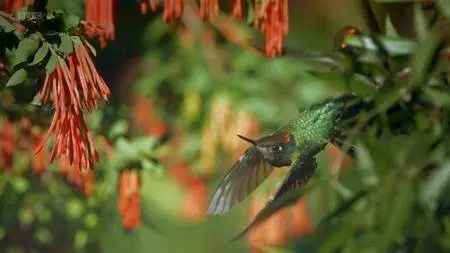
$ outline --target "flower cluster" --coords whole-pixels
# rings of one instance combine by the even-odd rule
[[[2,9],[7,12],[13,12],[25,6],[33,3],[35,1],[33,0],[4,0],[3,3]]]
[[[74,165],[77,170],[88,170],[93,168],[94,161],[98,160],[98,154],[90,134],[83,116],[83,109],[91,111],[93,107],[97,108],[99,99],[108,100],[110,92],[109,89],[97,71],[88,52],[89,44],[78,37],[73,37],[74,47],[74,51],[68,56],[67,61],[56,55],[52,56],[56,58],[56,66],[55,70],[46,76],[44,82],[43,86],[39,92],[39,99],[42,104],[53,104],[55,111],[51,125],[45,137],[40,145],[36,148],[36,153],[40,152],[52,133],[54,134],[53,145],[52,151],[50,155],[50,163],[56,158],[63,157],[67,159],[70,165]]]
[[[266,0],[262,6],[261,17],[261,28],[262,32],[266,35],[266,42],[265,51],[267,56],[274,57],[282,53],[284,38],[287,34],[289,29],[288,20],[288,5],[287,0]]]
[[[137,170],[124,170],[120,172],[119,185],[119,193],[118,206],[119,214],[123,217],[122,224],[125,229],[133,229],[137,227],[141,226],[141,219],[140,186],[141,184],[138,172]]]
[[[85,18],[87,22],[83,22],[84,27],[86,35],[90,37],[98,37],[99,39],[101,48],[105,48],[107,41],[111,41],[115,40],[114,12],[115,2],[114,0],[85,0]]]
[[[0,171],[8,172],[12,170],[14,155],[16,132],[15,126],[10,120],[6,120],[1,123],[0,128],[0,151],[1,149],[0,158]]]
[[[267,56],[275,57],[277,55],[281,54],[284,42],[284,38],[287,34],[289,29],[288,10],[288,0],[254,0],[254,26],[261,29],[261,30],[266,36],[266,47],[265,51]],[[164,0],[164,4],[163,19],[167,22],[171,22],[181,17],[183,10],[184,0]],[[203,19],[213,21],[220,13],[219,1],[215,0],[200,0],[199,12],[198,15]],[[243,18],[243,0],[232,0],[231,13],[232,18],[241,22]],[[141,13],[146,14],[149,7],[154,11],[156,11],[158,6],[158,1],[152,0],[141,0]]]

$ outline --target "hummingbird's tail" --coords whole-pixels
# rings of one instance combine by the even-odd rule
[[[400,101],[389,108],[384,112],[386,125],[382,124],[381,115],[377,114],[373,115],[366,121],[361,130],[364,131],[373,126],[377,127],[376,132],[377,137],[381,136],[385,126],[394,134],[408,134],[415,126],[413,105],[418,103],[416,98],[406,103],[402,101]],[[353,128],[358,122],[358,117],[361,113],[370,111],[375,109],[375,100],[371,97],[362,97],[352,94],[347,94],[334,99],[335,103],[342,109],[338,116],[343,128]]]
[[[340,112],[338,115],[338,120],[343,123],[343,127],[347,127],[352,128],[357,122],[357,116],[361,114],[361,113],[365,111],[367,112],[374,108],[375,105],[373,99],[369,97],[362,97],[352,94],[346,94],[334,99],[334,103],[340,108]]]

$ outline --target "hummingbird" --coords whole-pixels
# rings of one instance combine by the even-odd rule
[[[279,188],[269,201],[267,206],[284,195],[305,185],[314,174],[317,166],[316,155],[324,149],[327,144],[331,143],[343,149],[346,136],[343,130],[356,124],[355,119],[363,107],[367,108],[368,102],[363,98],[350,94],[327,100],[307,108],[300,109],[297,117],[291,120],[287,124],[271,134],[260,138],[256,140],[240,135],[238,137],[252,144],[231,168],[219,184],[211,198],[207,213],[211,216],[225,214],[232,208],[244,200],[262,184],[275,168],[290,166],[289,172]],[[350,145],[347,153],[354,158],[355,147]]]

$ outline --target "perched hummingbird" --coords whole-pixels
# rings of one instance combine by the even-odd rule
[[[343,95],[343,96],[314,105],[306,109],[300,109],[297,117],[275,132],[257,140],[252,140],[246,137],[237,135],[242,139],[252,144],[232,167],[222,180],[212,197],[208,210],[208,215],[221,215],[227,212],[234,206],[247,198],[271,173],[276,167],[291,166],[290,171],[277,191],[268,204],[293,190],[304,186],[313,175],[317,166],[316,156],[329,142],[339,147],[344,145],[345,137],[343,130],[355,123],[354,118],[368,102],[363,99],[353,95]],[[354,151],[351,147],[348,153],[353,156]]]

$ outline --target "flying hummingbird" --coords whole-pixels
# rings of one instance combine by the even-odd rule
[[[212,197],[207,211],[208,215],[221,215],[226,213],[234,206],[246,199],[271,173],[277,167],[291,166],[290,171],[275,194],[269,201],[268,206],[275,200],[288,193],[305,185],[314,174],[317,164],[315,156],[330,143],[342,148],[345,141],[343,130],[355,123],[354,118],[363,108],[367,108],[367,102],[362,98],[352,95],[344,95],[334,99],[330,99],[305,109],[299,109],[299,115],[275,132],[256,140],[252,140],[246,137],[237,135],[242,139],[252,144],[233,166],[220,183]],[[354,146],[347,150],[350,155],[354,155]]]

